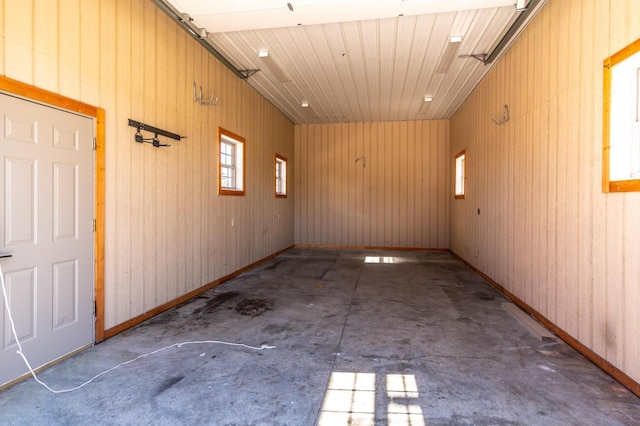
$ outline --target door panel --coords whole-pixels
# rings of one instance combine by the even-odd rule
[[[77,266],[78,260],[75,259],[71,261],[61,262],[53,265],[53,309],[54,329],[58,328],[77,321],[77,317],[76,306],[78,286],[77,275]]]
[[[11,311],[24,352],[33,367],[37,368],[93,342],[93,215],[93,120],[88,118],[6,95],[0,93],[0,157],[0,200],[4,200],[4,208],[0,207],[1,243],[0,252],[10,252],[13,257],[0,260],[5,277]],[[12,334],[6,310],[0,293],[0,316],[3,346],[0,354],[0,385],[29,372],[16,351],[17,346]]]
[[[53,185],[54,199],[53,214],[54,240],[69,239],[73,239],[77,237],[76,232],[78,226],[76,213],[78,209],[77,203],[78,171],[77,165],[71,164],[60,164],[58,163],[53,165],[54,175]]]
[[[36,272],[34,268],[12,271],[4,274],[6,289],[15,325],[16,333],[21,342],[25,343],[36,336],[36,303],[35,278]],[[3,349],[11,349],[15,347],[16,343],[11,327],[7,313],[5,311],[4,324],[4,341]]]
[[[35,244],[36,226],[35,220],[36,216],[36,177],[37,165],[35,160],[5,157],[5,247],[23,244]]]

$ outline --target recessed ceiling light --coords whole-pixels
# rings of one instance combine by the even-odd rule
[[[424,102],[421,104],[420,109],[420,113],[422,114],[426,114],[427,111],[433,100],[433,97],[431,96],[428,95],[424,96]]]
[[[451,63],[455,57],[456,52],[460,45],[463,37],[459,35],[457,36],[450,36],[450,43],[447,43],[436,68],[436,73],[446,73]]]
[[[308,101],[302,101],[301,104],[302,107],[305,108],[309,107],[309,105]]]
[[[258,52],[258,57],[263,58],[265,58],[269,56],[269,55],[268,51],[264,50],[262,50]]]

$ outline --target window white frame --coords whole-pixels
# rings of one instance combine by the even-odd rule
[[[466,152],[467,151],[463,150],[455,156],[454,167],[455,172],[455,176],[454,199],[464,199],[465,195],[466,165]]]
[[[287,198],[287,158],[276,153],[275,158],[274,183],[275,197],[280,198]]]
[[[245,139],[222,128],[219,128],[218,136],[218,195],[245,195]]]
[[[640,39],[604,60],[604,93],[603,142],[603,192],[614,192],[640,191]]]

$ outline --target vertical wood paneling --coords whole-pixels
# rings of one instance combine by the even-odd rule
[[[132,249],[131,231],[136,215],[132,214],[133,210],[131,193],[133,180],[131,162],[131,151],[133,147],[128,145],[115,147],[115,176],[118,182],[116,196],[119,201],[118,227],[114,236],[115,251],[116,255],[114,269],[116,282],[120,283],[117,301],[117,310],[124,320],[134,314],[143,312],[143,305],[136,296],[132,287],[131,266],[132,258],[135,254]],[[130,110],[131,106],[128,100],[132,82],[131,61],[132,51],[135,47],[131,29],[131,18],[132,10],[130,1],[124,0],[119,9],[115,10],[115,25],[114,31],[116,50],[121,54],[115,58],[115,80],[118,100],[114,118],[125,116]],[[118,138],[127,138],[129,132],[121,126],[117,126],[118,130]],[[135,40],[135,46],[142,46],[142,40]],[[108,25],[109,21],[105,21],[104,25]]]
[[[338,246],[414,247],[421,248],[448,248],[448,159],[449,147],[448,120],[438,121],[332,124],[296,126],[295,137],[296,166],[295,171],[296,179],[295,240],[297,244],[316,244]],[[306,202],[314,207],[307,209],[303,207]],[[365,162],[355,160],[365,156]]]
[[[77,0],[28,1],[4,0],[0,5],[0,64],[5,75],[104,108],[106,117],[105,182],[106,195],[105,290],[105,326],[110,328],[127,321],[293,244],[294,195],[296,191],[293,147],[294,125],[243,81],[234,76],[154,5],[147,0],[104,0],[88,2]],[[216,196],[217,129],[219,125],[247,138],[247,197]],[[133,142],[134,129],[126,125],[128,117],[188,136],[185,140],[173,141],[168,149]],[[289,198],[275,200],[273,192],[273,159],[276,151],[289,159]],[[204,107],[192,102],[192,85],[195,80],[208,93],[215,92],[221,99],[219,106]]]
[[[35,25],[33,17],[33,12],[34,6],[32,2],[6,1],[4,3],[4,73],[6,77],[12,78],[26,83],[33,84],[33,61],[33,36]]]
[[[99,8],[96,7],[92,8],[81,8],[80,13],[80,59],[80,83],[81,101],[91,104],[98,104],[99,100],[99,60],[88,61],[83,59],[95,55],[99,50],[100,34],[96,29],[96,22],[99,22]],[[98,30],[101,26],[97,25]]]
[[[640,336],[637,332],[640,291],[638,287],[640,226],[636,218],[640,203],[639,193],[605,194],[601,193],[602,61],[612,53],[640,37],[640,8],[637,3],[624,0],[549,0],[522,35],[453,116],[450,158],[463,149],[468,153],[468,199],[451,201],[450,248],[487,274],[562,329],[635,380],[640,382]],[[500,127],[493,125],[485,112],[497,110],[505,103],[510,106],[511,120]],[[479,218],[475,212],[476,204],[486,206]]]
[[[80,24],[81,20],[80,15],[80,0],[58,0],[58,19],[60,31],[55,31],[58,35],[58,43],[59,47],[58,52],[59,57],[58,84],[60,94],[76,99],[80,98]],[[36,27],[35,34],[39,33],[41,30]]]
[[[0,0],[0,22],[3,25],[0,25],[0,72],[5,75],[5,63],[4,59],[5,53],[5,26],[4,22],[5,16],[5,9],[4,0]]]
[[[33,22],[34,27],[41,30],[34,32],[34,85],[47,90],[54,91],[58,91],[58,46],[62,44],[50,34],[58,33],[59,24],[63,24],[65,20],[59,20],[58,13],[58,4],[55,2],[39,0],[35,2]],[[70,11],[71,14],[78,13],[79,8],[76,6],[75,10]],[[73,50],[73,46],[69,46],[69,50]]]

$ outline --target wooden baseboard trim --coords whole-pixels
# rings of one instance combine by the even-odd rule
[[[380,246],[370,246],[366,245],[360,246],[338,245],[312,244],[295,244],[294,247],[297,248],[308,248],[331,249],[365,250],[379,250],[402,251],[422,251],[445,252],[449,252],[449,249],[443,248],[431,248],[409,247]]]
[[[89,343],[75,350],[52,361],[47,363],[40,367],[34,369],[34,373],[37,375],[56,364],[57,364],[74,356],[79,353],[84,351],[90,348],[95,344]],[[11,387],[16,384],[26,380],[33,377],[31,372],[27,372],[19,377],[4,384],[0,386],[0,392]]]
[[[640,397],[640,384],[609,362],[552,322],[528,304],[516,296],[471,264],[451,250],[452,255],[481,277],[500,292],[507,298],[554,333],[561,339],[602,370],[628,389],[637,396]]]
[[[227,281],[272,259],[295,246],[289,246],[262,259],[244,267],[239,270],[220,278],[186,294],[135,317],[127,321],[113,327],[104,331],[104,339],[112,337],[165,311],[183,303]]]

